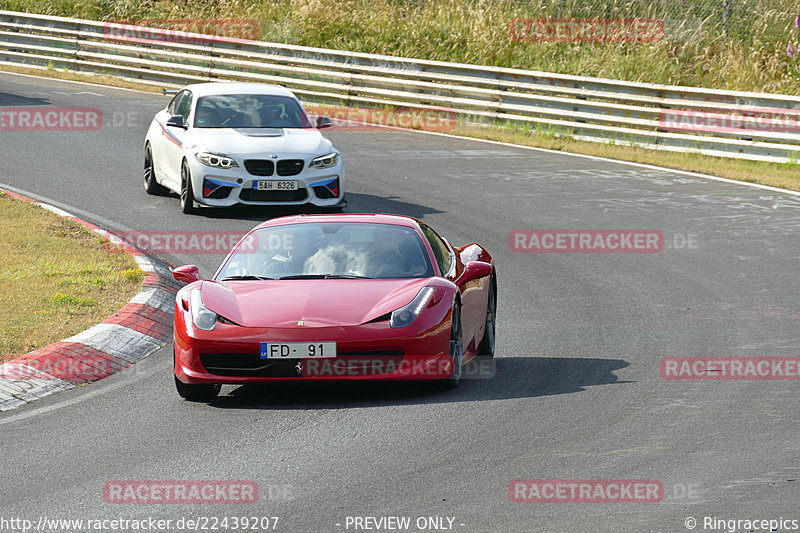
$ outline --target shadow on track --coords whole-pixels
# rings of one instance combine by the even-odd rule
[[[22,96],[15,94],[0,92],[0,106],[46,106],[51,104],[50,100],[42,98],[34,98]]]
[[[218,397],[211,405],[218,408],[239,409],[342,409],[392,405],[405,405],[478,401],[545,396],[581,392],[588,386],[629,383],[625,381],[618,381],[614,371],[627,367],[629,363],[619,359],[517,357],[513,358],[496,358],[496,374],[491,379],[464,379],[456,390],[442,390],[435,382],[415,381],[377,382],[260,383],[238,386]]]
[[[313,206],[302,205],[298,206],[258,206],[238,205],[233,207],[200,209],[196,216],[212,219],[250,220],[256,222],[261,222],[283,216],[302,214],[328,214],[337,212]],[[348,192],[346,196],[348,201],[348,206],[343,213],[379,213],[398,214],[422,219],[425,215],[441,213],[442,211],[429,207],[400,200],[399,197],[384,197],[366,194]]]

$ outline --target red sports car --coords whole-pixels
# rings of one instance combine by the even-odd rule
[[[174,321],[175,380],[178,393],[188,400],[209,401],[218,394],[221,384],[276,381],[436,379],[450,388],[459,385],[463,365],[477,355],[494,356],[497,291],[496,273],[490,254],[477,243],[455,248],[425,223],[410,217],[380,214],[338,214],[334,215],[300,215],[273,219],[257,226],[234,247],[211,280],[201,280],[196,266],[182,266],[173,271],[175,279],[189,283],[177,293]]]

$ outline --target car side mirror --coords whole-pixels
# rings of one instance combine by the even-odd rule
[[[326,128],[333,126],[332,120],[329,117],[325,116],[317,116],[316,121],[316,125],[317,129],[321,129]]]
[[[488,263],[480,261],[470,261],[466,263],[464,270],[455,282],[456,284],[460,286],[472,281],[492,275],[493,270],[493,266]]]
[[[174,278],[178,281],[187,283],[191,283],[197,281],[201,279],[199,272],[198,267],[194,265],[186,265],[175,268],[172,273]]]
[[[167,122],[167,126],[174,127],[178,127],[183,129],[187,128],[185,124],[183,115],[174,115],[169,118]]]

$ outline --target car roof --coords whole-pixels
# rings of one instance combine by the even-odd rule
[[[197,97],[216,95],[239,94],[254,94],[295,97],[293,93],[284,87],[278,85],[250,82],[208,82],[189,85],[183,88],[189,90]]]
[[[378,213],[379,214],[351,214],[294,215],[275,218],[264,222],[258,225],[255,229],[280,226],[292,224],[342,222],[355,223],[367,223],[404,226],[419,229],[421,222],[415,218],[407,216]]]

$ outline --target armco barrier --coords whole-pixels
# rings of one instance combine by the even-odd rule
[[[796,127],[800,97],[650,84],[493,67],[422,60],[314,48],[196,34],[181,33],[180,38],[171,38],[168,30],[137,28],[114,22],[101,22],[5,11],[0,11],[0,65],[64,68],[77,72],[110,74],[161,86],[179,86],[194,82],[214,80],[257,81],[285,85],[306,102],[360,107],[397,106],[409,109],[447,110],[466,122],[509,122],[570,135],[578,139],[763,161],[796,162],[800,157],[800,127]],[[143,35],[155,35],[152,40],[139,38]],[[721,123],[742,127],[717,127]],[[126,39],[127,31],[137,39]]]

